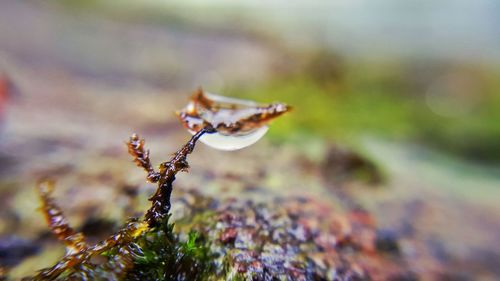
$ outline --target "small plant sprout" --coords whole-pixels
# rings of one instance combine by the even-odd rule
[[[198,139],[205,133],[214,133],[215,129],[208,125],[199,131],[179,150],[175,154],[173,158],[169,161],[161,163],[159,168],[159,172],[155,172],[149,160],[149,150],[145,150],[144,145],[145,141],[139,138],[137,134],[132,135],[128,143],[128,148],[129,152],[134,158],[134,162],[139,166],[146,170],[147,174],[147,180],[153,183],[158,183],[158,187],[155,193],[149,200],[152,201],[152,205],[145,215],[145,219],[151,227],[157,226],[167,215],[171,209],[170,198],[173,184],[176,174],[180,171],[187,171],[189,167],[186,156],[192,152]]]
[[[149,151],[144,148],[145,141],[136,134],[132,135],[128,143],[128,151],[134,158],[134,162],[147,172],[147,180],[154,183],[158,182],[158,188],[155,194],[151,197],[152,207],[147,211],[145,219],[150,226],[156,226],[169,212],[171,207],[170,200],[172,185],[176,175],[180,171],[187,171],[189,167],[186,156],[194,150],[196,142],[200,140],[210,146],[225,150],[232,150],[242,148],[256,142],[267,130],[267,124],[273,119],[290,110],[289,106],[281,103],[277,103],[265,106],[260,106],[251,101],[247,101],[208,94],[199,89],[191,96],[191,100],[185,108],[177,114],[184,125],[193,135],[189,141],[178,151],[170,161],[161,163],[157,173],[152,166],[149,157]]]
[[[155,171],[150,161],[149,152],[145,147],[145,141],[136,134],[132,135],[127,143],[128,151],[137,165],[147,172],[147,181],[158,184],[157,190],[150,199],[152,203],[143,220],[133,219],[126,223],[122,229],[107,239],[94,245],[88,245],[83,234],[73,229],[51,195],[54,184],[51,180],[39,183],[38,188],[42,204],[42,209],[52,233],[65,244],[67,251],[65,256],[53,266],[40,271],[33,277],[26,278],[26,280],[96,280],[107,279],[111,280],[122,279],[134,265],[134,261],[149,260],[142,250],[141,246],[152,244],[149,238],[145,238],[150,231],[156,229],[167,235],[173,229],[168,225],[169,214],[171,207],[170,198],[176,174],[181,171],[187,171],[189,167],[187,156],[192,153],[198,140],[212,147],[223,150],[234,150],[243,148],[257,142],[266,132],[270,121],[290,110],[290,106],[280,103],[275,103],[268,105],[259,105],[254,102],[224,97],[206,93],[199,88],[191,98],[189,104],[177,114],[182,123],[193,135],[187,143],[178,150],[170,160],[159,165],[159,170]],[[198,248],[196,241],[197,235],[193,232],[186,243],[179,249],[186,254],[195,253]],[[96,255],[108,260],[97,264],[92,260]],[[165,247],[174,245],[167,238]],[[196,255],[192,255],[192,262],[196,262]]]

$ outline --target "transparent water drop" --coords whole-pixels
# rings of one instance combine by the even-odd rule
[[[243,135],[225,135],[218,133],[208,134],[204,134],[199,140],[203,143],[213,148],[221,150],[231,151],[241,149],[249,146],[255,143],[259,140],[265,135],[269,128],[268,126],[263,126],[247,134]],[[194,131],[189,131],[194,134]]]
[[[205,126],[209,125],[216,129],[217,133],[205,134],[200,138],[201,142],[211,147],[222,150],[235,150],[244,148],[253,144],[263,137],[269,129],[268,125],[269,121],[288,111],[291,108],[279,103],[267,105],[260,105],[252,101],[238,99],[225,97],[204,92],[200,89],[192,96],[191,100],[186,107],[177,114],[184,125],[193,135]]]

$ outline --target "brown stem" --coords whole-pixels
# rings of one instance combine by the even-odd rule
[[[138,134],[133,134],[130,138],[129,142],[127,144],[129,154],[130,154],[134,157],[134,161],[138,166],[143,168],[147,173],[147,181],[154,183],[158,181],[160,177],[159,173],[155,172],[153,167],[151,164],[149,156],[149,150],[145,150],[144,146],[145,140],[139,138]]]
[[[89,246],[85,243],[83,234],[75,231],[70,227],[62,211],[50,196],[53,189],[53,182],[49,181],[42,182],[39,186],[39,190],[42,201],[42,207],[48,223],[53,233],[64,242],[69,250],[65,257],[53,266],[40,271],[33,277],[25,280],[54,280],[67,271],[75,268],[84,273],[93,265],[90,261],[91,257],[101,254],[117,246],[126,246],[136,238],[152,227],[158,225],[168,214],[170,210],[170,197],[175,176],[179,171],[186,171],[189,167],[186,158],[194,149],[196,143],[201,136],[206,133],[213,133],[217,130],[210,126],[206,126],[195,134],[174,156],[170,161],[161,164],[159,172],[154,171],[149,158],[149,151],[144,148],[145,141],[134,134],[127,143],[129,152],[134,158],[134,162],[146,171],[148,182],[158,182],[158,188],[155,194],[150,198],[152,205],[146,214],[144,221],[131,221],[117,233],[105,240],[93,246]],[[131,250],[127,248],[118,253],[120,257],[117,261],[121,269],[115,272],[125,272],[131,265],[132,261],[129,256]]]
[[[135,133],[131,138],[128,144],[129,152],[134,158],[134,162],[139,166],[144,168],[148,174],[147,179],[152,182],[158,182],[158,188],[153,196],[148,200],[152,201],[152,205],[145,215],[145,219],[150,227],[157,226],[166,216],[169,212],[171,207],[170,198],[176,174],[180,171],[186,171],[189,167],[187,160],[187,156],[193,151],[196,143],[201,136],[206,133],[213,133],[217,130],[210,126],[206,126],[199,131],[179,150],[175,154],[171,160],[160,164],[159,172],[155,172],[149,160],[149,151],[144,149],[144,140],[139,138]]]
[[[81,251],[87,247],[84,236],[81,232],[76,232],[69,224],[60,207],[59,207],[51,196],[54,186],[54,182],[49,180],[39,182],[38,187],[39,194],[42,201],[42,206],[41,208],[52,233],[60,240],[64,243],[67,249],[68,253],[73,253]]]
[[[42,270],[31,279],[26,280],[54,280],[66,271],[72,268],[75,268],[83,264],[89,267],[88,261],[93,257],[120,245],[125,245],[129,243],[134,239],[143,233],[148,230],[148,225],[143,222],[131,221],[117,233],[111,236],[107,239],[91,247],[88,247],[78,252],[72,254],[68,254],[61,260],[53,266]],[[125,259],[123,266],[125,266],[127,262]],[[84,270],[83,266],[80,270]]]

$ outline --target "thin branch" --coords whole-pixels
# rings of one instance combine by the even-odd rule
[[[187,156],[193,151],[196,143],[201,136],[206,133],[214,133],[215,129],[210,126],[206,126],[199,131],[179,150],[178,150],[170,161],[160,164],[159,173],[155,172],[149,160],[149,151],[145,150],[144,145],[144,140],[139,138],[135,133],[131,138],[128,144],[129,152],[134,158],[134,162],[145,169],[148,174],[147,178],[150,182],[153,174],[154,182],[158,182],[158,187],[155,193],[149,200],[152,201],[152,205],[145,215],[145,219],[151,227],[157,226],[166,216],[169,212],[171,207],[170,199],[172,190],[172,185],[175,179],[176,174],[180,171],[187,171],[189,167],[187,160]]]
[[[145,150],[144,146],[145,140],[139,138],[138,134],[133,134],[130,138],[129,142],[127,144],[129,154],[130,154],[134,157],[134,161],[138,166],[143,168],[147,173],[147,180],[150,182],[155,183],[160,179],[160,174],[156,172],[151,164],[149,156],[149,150]]]
[[[136,238],[141,235],[149,229],[148,224],[144,222],[131,221],[117,233],[111,236],[107,239],[91,247],[84,248],[81,251],[66,255],[66,256],[53,266],[49,268],[41,270],[38,274],[34,276],[33,280],[53,280],[60,276],[64,272],[73,268],[78,268],[84,272],[86,267],[93,267],[90,263],[91,257],[101,254],[117,246],[121,246],[129,244]],[[125,270],[130,266],[127,258],[122,260],[123,263],[121,267]]]
[[[54,280],[62,274],[71,270],[85,275],[92,276],[89,270],[95,267],[90,260],[93,256],[101,254],[118,246],[123,247],[117,255],[114,267],[119,267],[115,273],[124,273],[131,266],[133,261],[130,257],[132,250],[129,244],[152,227],[159,225],[168,214],[170,210],[170,197],[172,190],[172,184],[175,179],[175,175],[180,171],[188,171],[187,157],[194,149],[196,143],[201,136],[206,133],[212,133],[216,131],[213,127],[207,126],[199,131],[175,154],[171,160],[160,165],[160,171],[156,172],[152,166],[149,157],[149,151],[144,148],[145,141],[134,134],[127,144],[129,153],[134,157],[134,162],[146,171],[148,182],[158,182],[158,190],[149,200],[153,202],[151,208],[147,211],[144,221],[131,221],[117,233],[105,240],[93,246],[89,246],[85,243],[83,234],[75,231],[69,225],[62,211],[50,196],[54,185],[53,181],[44,181],[39,186],[39,191],[42,202],[42,208],[52,232],[67,246],[68,252],[60,261],[53,266],[42,270],[32,278],[26,280]]]
[[[42,204],[42,210],[46,219],[47,223],[50,228],[52,233],[61,241],[65,244],[68,253],[73,253],[83,251],[87,246],[83,233],[75,231],[69,224],[60,207],[56,204],[54,199],[51,196],[54,186],[54,182],[49,180],[38,183],[38,189]]]

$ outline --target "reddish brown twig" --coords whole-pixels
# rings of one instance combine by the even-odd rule
[[[101,254],[112,249],[117,246],[126,246],[124,251],[129,252],[127,245],[150,228],[146,222],[131,221],[117,233],[111,236],[107,239],[93,246],[84,248],[77,252],[68,254],[52,267],[41,270],[38,274],[34,276],[33,280],[54,280],[65,272],[74,268],[78,269],[76,272],[83,274],[96,266],[90,262],[91,257]],[[129,257],[119,255],[116,262],[119,263],[119,267],[116,272],[118,274],[124,274],[131,265],[132,262]]]
[[[149,182],[158,182],[158,187],[155,193],[149,200],[152,201],[152,205],[145,215],[146,222],[152,227],[157,226],[166,216],[169,212],[171,207],[170,199],[172,190],[172,185],[176,175],[180,171],[186,171],[189,167],[186,156],[192,152],[198,139],[205,133],[214,133],[215,129],[210,126],[206,126],[195,134],[173,157],[170,161],[161,163],[159,168],[159,172],[155,172],[150,162],[149,155],[149,151],[144,148],[145,141],[137,136],[137,134],[132,135],[128,143],[129,152],[134,158],[134,162],[148,173],[147,178]]]
[[[74,268],[81,274],[87,274],[85,273],[96,266],[89,261],[91,257],[102,253],[120,245],[126,245],[150,228],[146,222],[131,221],[117,233],[111,236],[107,239],[93,246],[87,246],[83,233],[75,231],[69,224],[62,211],[51,196],[54,186],[54,181],[43,181],[38,186],[39,193],[42,203],[42,210],[46,218],[48,224],[53,234],[64,243],[67,249],[67,253],[63,259],[53,266],[42,270],[31,279],[36,280],[53,280],[59,277],[63,273]],[[130,258],[123,257],[119,256],[120,260],[116,260],[118,261],[123,272],[129,266]]]
[[[62,274],[71,270],[76,273],[91,276],[90,270],[96,267],[90,260],[92,256],[101,254],[118,246],[123,247],[115,258],[115,266],[121,267],[115,274],[125,273],[127,268],[131,266],[132,260],[129,255],[131,251],[129,244],[136,238],[152,227],[157,226],[168,215],[171,206],[170,201],[173,182],[177,173],[188,169],[187,157],[194,149],[196,142],[203,134],[216,132],[211,126],[207,126],[198,132],[175,154],[171,160],[160,164],[159,172],[154,171],[149,156],[149,151],[144,148],[145,141],[134,134],[127,143],[129,152],[134,158],[134,162],[147,172],[147,180],[151,182],[158,182],[158,189],[149,200],[153,202],[151,208],[147,211],[144,221],[131,221],[117,233],[105,240],[93,246],[89,246],[85,243],[83,234],[71,228],[62,211],[51,197],[54,184],[52,181],[44,181],[39,186],[39,191],[42,202],[42,208],[49,226],[58,239],[64,242],[68,250],[65,257],[52,267],[40,271],[32,280],[54,280]]]
[[[130,138],[129,142],[127,144],[128,148],[128,152],[134,157],[134,161],[138,166],[143,168],[147,173],[147,180],[150,182],[155,183],[160,179],[160,174],[156,172],[151,164],[149,156],[149,150],[145,150],[144,146],[145,140],[139,138],[138,134],[133,134]]]
[[[69,254],[79,252],[83,250],[87,247],[83,233],[77,232],[70,226],[61,209],[55,202],[51,196],[54,186],[54,182],[47,180],[39,183],[38,188],[39,194],[42,201],[41,209],[42,209],[48,225],[55,236],[64,243]]]

